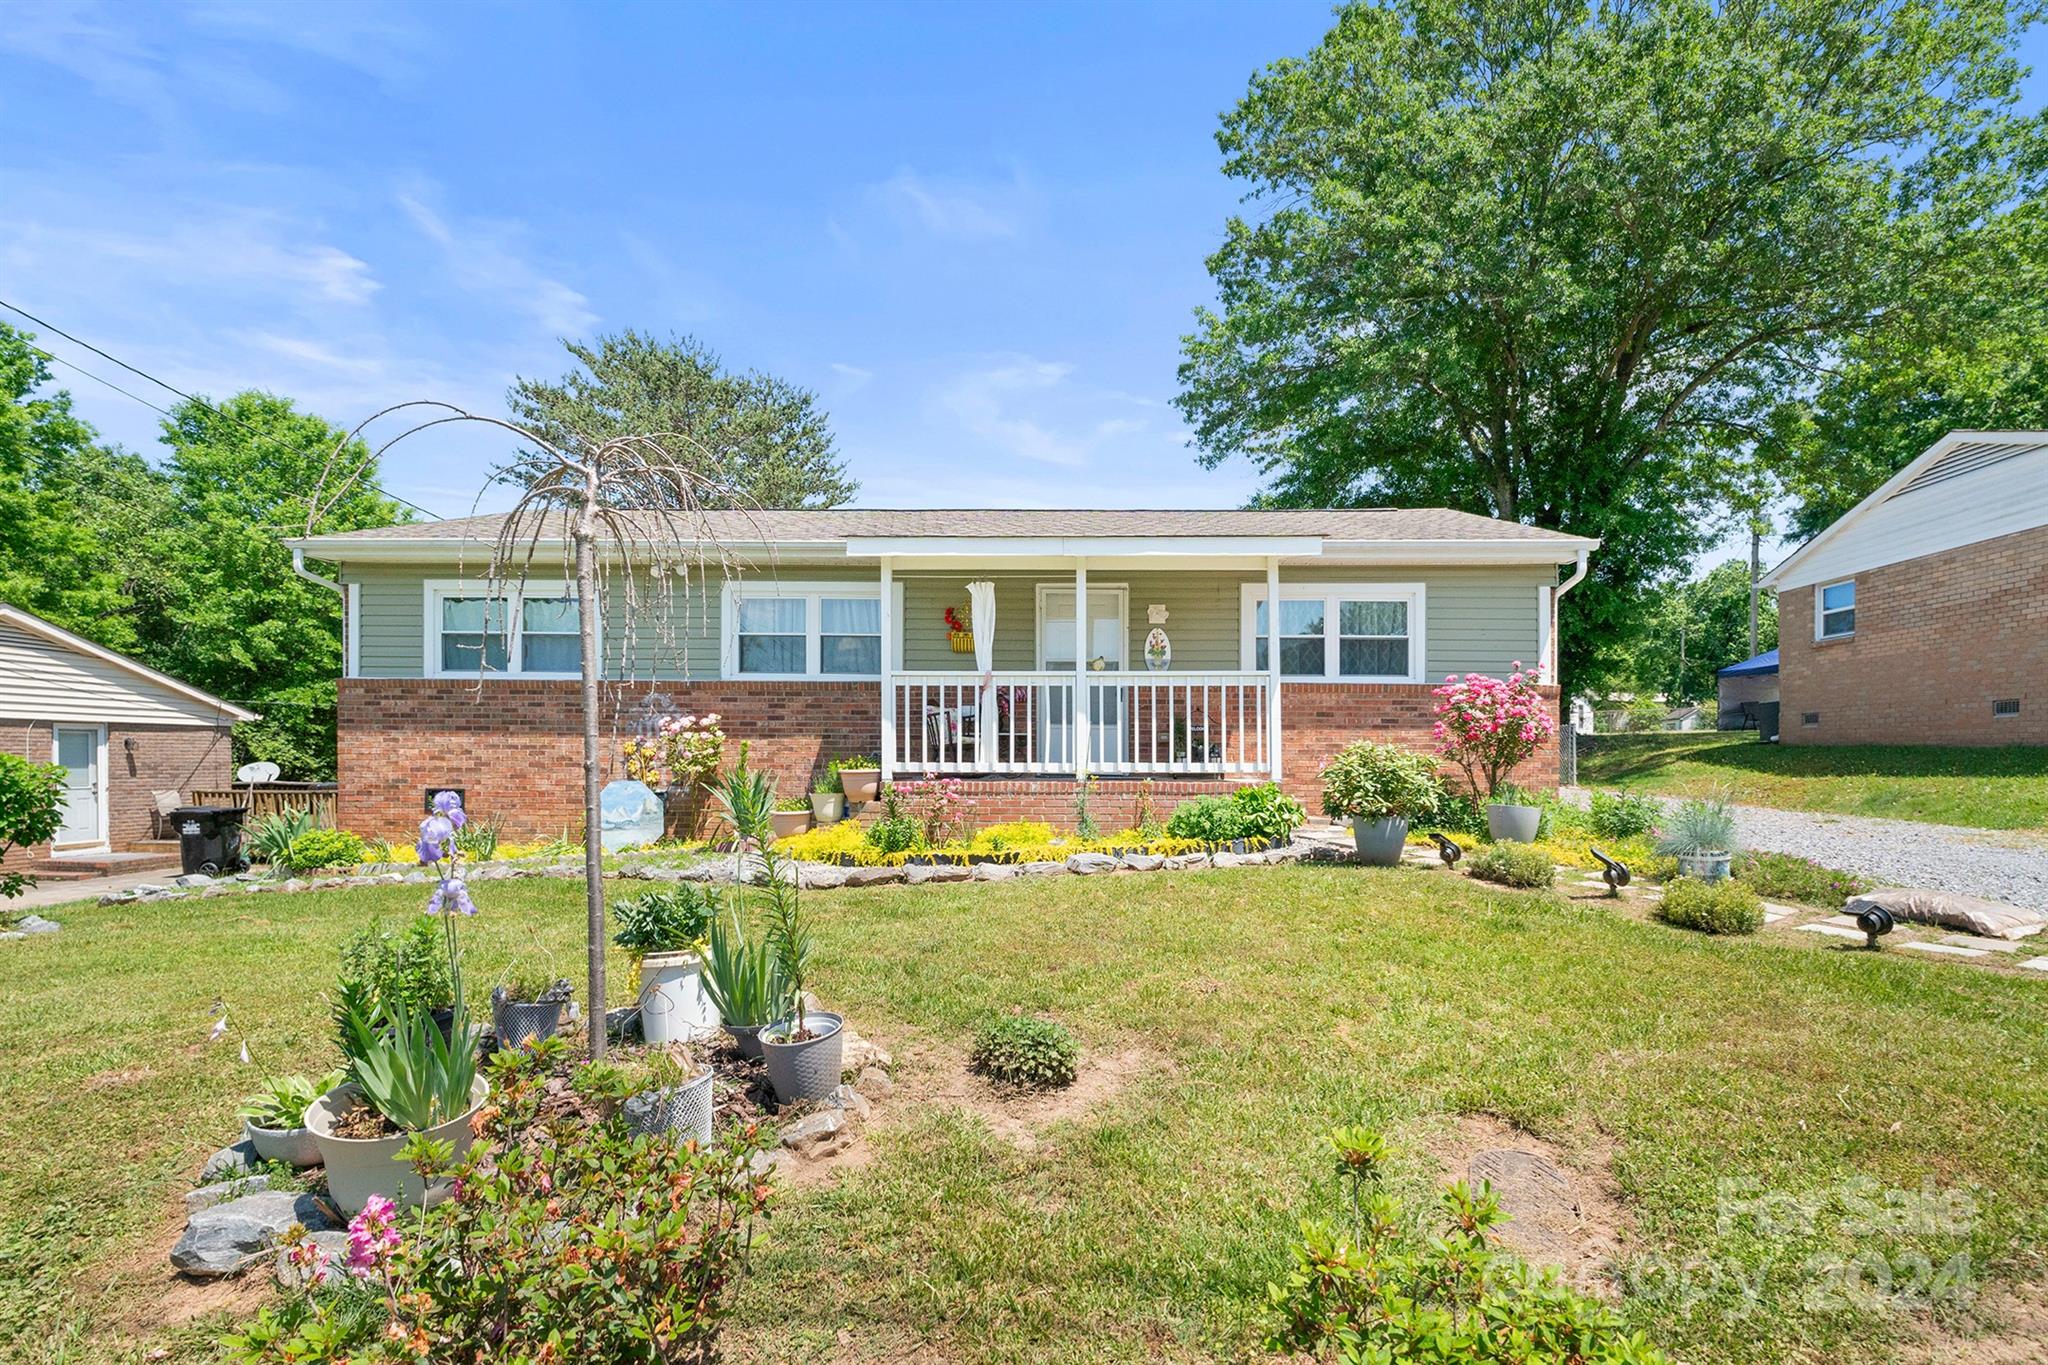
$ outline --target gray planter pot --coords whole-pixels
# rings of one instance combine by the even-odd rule
[[[795,1043],[775,1041],[774,1032],[794,1025],[794,1017],[780,1022],[760,1037],[769,1080],[779,1104],[829,1099],[841,1082],[844,1040],[843,1019],[835,1013],[813,1010],[805,1012],[805,1025],[814,1036],[807,1041]]]
[[[764,1053],[760,1035],[766,1025],[745,1025],[723,1024],[722,1028],[732,1039],[742,1055],[751,1058],[761,1058]]]
[[[630,1097],[623,1106],[623,1115],[631,1132],[643,1135],[672,1134],[679,1140],[691,1140],[707,1145],[712,1137],[714,1108],[711,1070],[707,1067],[698,1077],[681,1085],[650,1090]]]
[[[1535,842],[1540,827],[1542,811],[1539,807],[1513,804],[1495,803],[1487,806],[1489,835],[1497,841]]]
[[[844,818],[845,810],[845,796],[842,792],[825,793],[813,792],[810,798],[814,820],[820,827],[835,824]]]
[[[321,1164],[320,1152],[311,1130],[303,1126],[290,1129],[262,1128],[245,1119],[245,1135],[261,1158],[272,1161],[280,1161],[301,1169]]]
[[[559,1028],[564,1005],[560,1002],[524,1002],[493,1000],[493,1021],[500,1048],[515,1049],[527,1042],[543,1040],[554,1036]]]
[[[1717,882],[1730,877],[1732,856],[1725,852],[1711,853],[1678,854],[1678,874],[1706,882]]]
[[[1360,862],[1376,866],[1394,866],[1400,863],[1409,824],[1404,818],[1392,817],[1373,819],[1354,817],[1352,821],[1356,851]]]
[[[312,1132],[325,1170],[330,1198],[346,1215],[360,1212],[370,1196],[381,1193],[403,1207],[436,1202],[448,1191],[449,1182],[438,1182],[430,1189],[399,1155],[409,1138],[408,1133],[373,1139],[340,1138],[331,1132],[335,1118],[356,1106],[361,1091],[351,1082],[322,1095],[307,1111],[306,1124]],[[473,1144],[470,1121],[489,1093],[488,1081],[479,1075],[471,1088],[472,1105],[466,1112],[427,1131],[427,1136],[449,1143],[458,1159]]]

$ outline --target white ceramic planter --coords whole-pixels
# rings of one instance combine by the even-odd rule
[[[839,775],[844,795],[850,803],[863,803],[876,799],[880,782],[880,768],[872,769],[842,769]]]
[[[290,1129],[263,1128],[245,1119],[245,1135],[261,1158],[266,1160],[283,1162],[301,1169],[321,1164],[321,1156],[311,1130],[303,1126]]]
[[[1487,806],[1489,835],[1497,841],[1535,842],[1540,827],[1542,812],[1540,807],[1514,804],[1496,803]]]
[[[429,1189],[410,1165],[398,1158],[410,1134],[368,1139],[345,1138],[332,1134],[333,1121],[357,1105],[361,1091],[351,1082],[326,1093],[307,1110],[306,1122],[314,1137],[326,1176],[330,1198],[346,1215],[360,1212],[371,1195],[383,1194],[402,1207],[435,1202],[445,1193],[445,1182]],[[473,1144],[470,1121],[489,1093],[488,1081],[479,1075],[471,1088],[472,1105],[466,1112],[428,1131],[427,1136],[449,1143],[458,1159]]]
[[[1677,856],[1678,871],[1680,875],[1706,882],[1716,882],[1727,879],[1730,875],[1732,856],[1728,853],[1707,853],[1683,854]]]
[[[703,959],[694,952],[650,953],[642,959],[639,1003],[642,1032],[647,1044],[694,1041],[717,1033],[720,1023],[718,1012],[702,986]]]
[[[771,825],[774,839],[780,839],[802,833],[808,829],[813,818],[811,810],[800,811],[776,811],[771,813]]]
[[[814,791],[810,796],[813,818],[820,827],[835,824],[845,817],[845,796],[838,792],[823,793]]]
[[[1400,863],[1408,829],[1407,820],[1399,817],[1372,819],[1353,817],[1352,822],[1356,852],[1361,862],[1376,866],[1395,866]]]

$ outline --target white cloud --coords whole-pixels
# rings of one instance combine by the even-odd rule
[[[929,403],[936,414],[951,418],[971,434],[1007,456],[1068,469],[1082,469],[1122,439],[1148,431],[1150,424],[1144,419],[1102,410],[1128,407],[1127,399],[1067,384],[1074,371],[1070,364],[1014,355],[962,373],[937,388]]]
[[[835,387],[835,396],[848,396],[866,387],[875,377],[873,370],[842,362],[830,362],[829,367],[841,381]]]
[[[513,311],[523,312],[557,335],[571,336],[584,332],[599,319],[583,294],[537,267],[523,255],[523,230],[513,222],[482,220],[453,222],[426,202],[431,189],[416,187],[397,192],[396,201],[419,232],[442,251],[452,279],[465,290],[492,300]]]
[[[1038,195],[1019,167],[1005,180],[967,180],[928,176],[906,167],[868,189],[868,197],[903,226],[943,238],[959,240],[1011,239],[1022,236],[1038,212]],[[828,224],[828,230],[838,231],[836,222]]]

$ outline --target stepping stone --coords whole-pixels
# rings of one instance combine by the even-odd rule
[[[1815,923],[1797,926],[1798,930],[1826,935],[1832,937],[1863,942],[1867,936],[1859,929],[1845,928],[1833,923]]]
[[[2030,958],[2018,964],[2023,969],[2048,974],[2048,955],[2043,955]]]
[[[2018,952],[2022,946],[2019,942],[1982,938],[1961,933],[1943,936],[1942,943],[1984,951],[2010,954]]]
[[[1936,942],[1910,941],[1898,945],[1903,948],[1935,954],[1971,957],[1980,957],[1988,955],[1986,949],[1960,946],[1952,944]]]
[[[296,1223],[312,1231],[330,1231],[338,1227],[313,1195],[291,1191],[264,1191],[205,1208],[191,1214],[186,1229],[169,1256],[173,1267],[191,1276],[209,1278],[229,1275],[263,1255]]]

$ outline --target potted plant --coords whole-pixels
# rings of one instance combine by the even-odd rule
[[[879,760],[873,757],[859,757],[838,761],[834,765],[848,803],[859,804],[875,800],[881,783],[881,771]]]
[[[679,1044],[651,1048],[640,1060],[623,1064],[628,1092],[621,1111],[630,1131],[645,1135],[673,1134],[680,1139],[707,1145],[712,1138],[714,1110],[712,1068]]]
[[[699,953],[715,907],[710,890],[678,882],[613,907],[617,925],[613,941],[637,957],[641,1032],[649,1044],[688,1042],[716,1031],[720,1016],[702,987],[703,959]]]
[[[434,811],[422,822],[417,851],[422,864],[433,866],[439,879],[424,909],[439,918],[453,993],[452,1018],[446,1031],[403,998],[380,999],[363,979],[343,976],[336,1013],[349,1080],[325,1092],[305,1110],[305,1125],[313,1134],[334,1203],[349,1214],[359,1213],[372,1196],[382,1195],[404,1205],[424,1202],[431,1196],[422,1174],[400,1154],[416,1136],[445,1143],[457,1157],[472,1143],[471,1119],[490,1092],[488,1082],[475,1071],[479,1030],[469,1019],[462,984],[458,921],[477,912],[461,876],[454,834],[466,821],[458,794],[444,791],[434,798]]]
[[[374,921],[344,942],[340,954],[342,978],[364,982],[374,1000],[400,1002],[416,1013],[428,1013],[445,1033],[453,1022],[454,988],[444,934],[433,918],[418,916],[396,933]]]
[[[808,799],[801,797],[777,799],[771,814],[772,837],[777,838],[789,837],[803,832],[809,828],[812,817],[812,805]]]
[[[845,798],[837,773],[829,769],[815,781],[810,798],[810,807],[815,822],[820,826],[829,826],[845,818]]]
[[[661,795],[665,819],[684,838],[696,834],[703,788],[721,767],[726,739],[717,712],[700,716],[692,714],[660,717],[647,736],[625,740],[623,747],[627,775],[657,791]],[[670,809],[680,805],[680,813]]]
[[[1556,722],[1533,674],[1517,663],[1505,680],[1471,672],[1461,680],[1453,676],[1433,691],[1437,699],[1433,733],[1439,752],[1462,769],[1474,792],[1487,797],[1489,832],[1494,839],[1533,842],[1541,822],[1541,809],[1512,799],[1519,794],[1507,788],[1513,768],[1531,758],[1556,732]]]
[[[1658,854],[1677,857],[1679,875],[1714,883],[1729,877],[1733,855],[1738,851],[1734,813],[1726,797],[1684,800],[1664,816],[1655,848]]]
[[[707,935],[702,983],[727,1033],[744,1056],[761,1058],[760,1030],[791,1013],[792,999],[768,940],[750,938],[736,905],[729,919],[712,918]]]
[[[515,972],[509,981],[494,988],[491,997],[493,1021],[499,1048],[517,1048],[529,1042],[553,1037],[559,1029],[563,1012],[573,997],[573,984],[565,977],[549,981]]]
[[[320,1153],[310,1130],[305,1125],[305,1112],[324,1093],[344,1083],[345,1075],[337,1071],[312,1081],[299,1074],[266,1079],[263,1089],[250,1097],[237,1112],[245,1121],[245,1135],[261,1158],[303,1168],[320,1164]]]
[[[1358,859],[1368,865],[1393,866],[1400,862],[1410,822],[1426,819],[1435,813],[1444,794],[1435,764],[1428,757],[1397,746],[1360,741],[1340,751],[1323,767],[1323,809],[1330,817],[1351,822]]]

